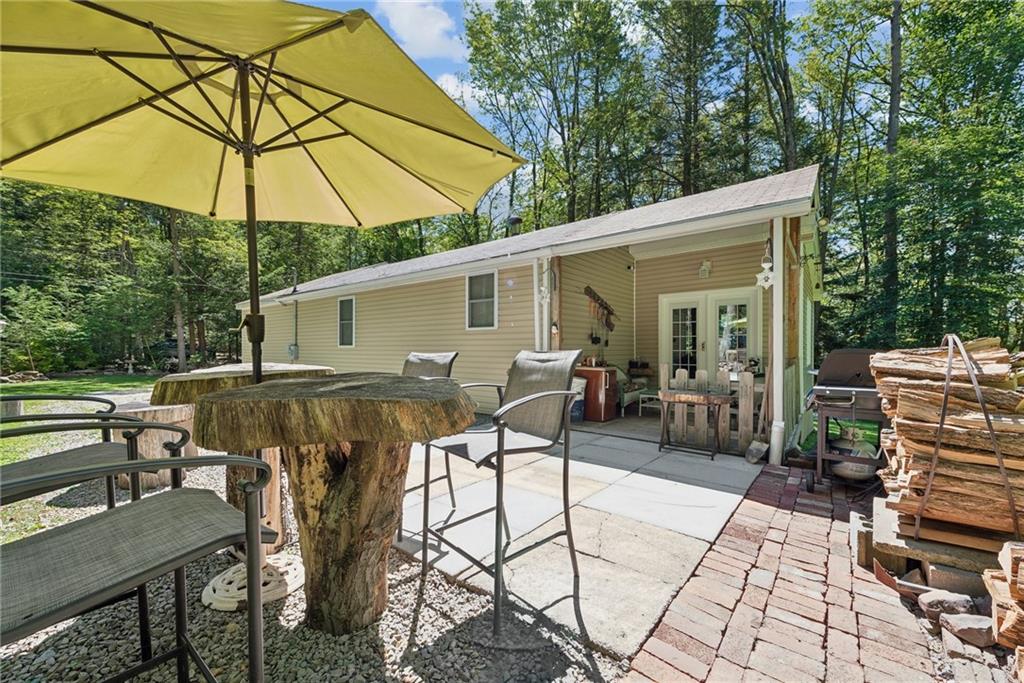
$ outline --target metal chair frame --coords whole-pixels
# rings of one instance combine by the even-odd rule
[[[421,575],[425,576],[429,568],[428,545],[431,537],[458,553],[494,580],[493,634],[500,636],[502,604],[505,594],[502,566],[547,543],[563,536],[567,538],[575,585],[579,578],[579,569],[572,532],[569,496],[570,411],[577,393],[570,391],[545,391],[523,397],[499,408],[492,416],[492,423],[496,429],[496,450],[494,456],[481,465],[493,467],[496,473],[496,498],[494,506],[433,528],[429,525],[430,444],[426,444],[424,479]],[[560,395],[564,400],[561,434],[563,443],[562,491],[564,528],[508,555],[504,553],[511,540],[504,504],[504,457],[508,455],[538,451],[538,447],[505,449],[505,431],[508,425],[505,419],[507,413],[531,401]],[[478,517],[501,510],[495,517],[494,562],[487,566],[444,536],[444,531]],[[499,397],[503,398],[504,386],[495,384],[479,383],[463,386],[468,387],[490,386],[498,389]],[[502,537],[503,530],[508,537],[506,542]],[[548,448],[558,443],[556,439]]]
[[[430,483],[435,483],[446,480],[452,507],[456,508],[456,502],[449,455],[445,452],[445,474],[434,478]],[[458,351],[452,354],[447,366],[447,372],[445,376],[427,377],[421,377],[422,379],[435,380],[451,380],[451,374],[454,363],[458,356]],[[404,541],[403,523],[404,519],[403,511],[400,507],[399,514],[399,521],[397,533],[397,541]],[[423,488],[424,484],[417,484],[404,490],[403,496],[416,491]],[[423,355],[436,355],[434,354],[419,354],[416,352],[411,352],[407,358],[406,363],[414,356]],[[405,374],[405,367],[403,367],[403,374]]]
[[[124,420],[99,424],[75,423],[24,427],[11,430],[5,435],[17,436],[88,429],[122,429],[129,446],[129,461],[53,472],[5,482],[3,490],[16,498],[36,495],[67,486],[103,477],[112,478],[119,473],[127,473],[131,482],[133,501],[139,500],[139,473],[162,469],[172,469],[172,489],[182,488],[182,470],[187,467],[220,466],[243,466],[257,469],[260,473],[254,482],[243,481],[239,484],[245,494],[245,532],[247,546],[256,547],[261,543],[259,493],[271,480],[271,467],[264,462],[241,456],[221,456],[181,457],[181,449],[189,442],[190,434],[185,428],[165,424]],[[141,662],[108,679],[106,683],[126,681],[173,659],[177,662],[177,679],[179,683],[188,683],[190,662],[194,662],[206,681],[216,683],[216,679],[188,635],[185,565],[174,567],[175,617],[176,646],[155,656],[152,652],[145,585],[138,587],[140,624],[143,635]],[[253,554],[247,562],[247,600],[249,647],[249,682],[262,682],[264,678],[261,570],[258,554]],[[171,457],[167,458],[138,460],[136,437],[146,428],[182,433],[180,440],[164,444]],[[76,614],[83,614],[123,599],[126,593],[112,600],[89,606]]]

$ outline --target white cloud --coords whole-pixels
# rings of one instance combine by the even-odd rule
[[[476,116],[480,108],[479,97],[481,93],[480,90],[453,73],[442,73],[435,80],[438,86],[455,101],[466,108],[469,113]]]
[[[375,14],[385,16],[392,32],[402,48],[414,59],[444,58],[459,62],[465,61],[467,51],[458,34],[455,20],[448,14],[441,3],[433,0],[378,1]]]

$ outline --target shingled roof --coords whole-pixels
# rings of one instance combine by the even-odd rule
[[[334,274],[299,284],[296,290],[290,288],[262,296],[263,300],[275,300],[295,296],[304,297],[341,288],[355,288],[364,283],[379,286],[380,282],[478,262],[483,267],[493,259],[502,259],[541,250],[642,231],[651,228],[784,205],[814,199],[819,166],[811,166],[730,186],[627,210],[620,211],[515,236],[393,263],[383,263]]]

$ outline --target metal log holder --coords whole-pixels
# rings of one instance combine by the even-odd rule
[[[986,427],[996,458],[1000,477],[1006,496],[1014,526],[1014,538],[1021,541],[1019,517],[1013,492],[1007,476],[1003,456],[996,437],[990,414],[977,378],[977,371],[980,367],[963,344],[960,338],[954,334],[946,334],[941,344],[947,348],[947,360],[940,417],[925,490],[914,517],[914,539],[919,541],[921,520],[931,494],[937,464],[942,444],[942,440],[948,408],[954,352],[958,352],[964,363],[982,413],[985,419]]]

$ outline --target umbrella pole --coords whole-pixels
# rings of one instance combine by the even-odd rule
[[[252,374],[254,383],[260,383],[262,379],[262,343],[265,331],[264,318],[260,313],[259,272],[257,245],[255,182],[253,146],[253,137],[249,83],[251,66],[248,62],[239,62],[239,96],[242,131],[242,152],[244,171],[244,188],[246,215],[246,232],[250,310],[246,317],[245,324],[252,351]]]

